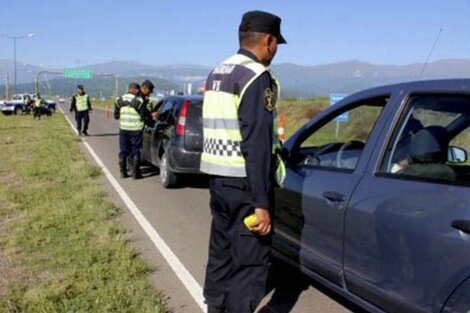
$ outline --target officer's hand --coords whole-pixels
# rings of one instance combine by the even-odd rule
[[[253,224],[250,230],[255,233],[263,236],[269,234],[271,230],[271,220],[269,210],[261,208],[257,208],[256,207],[255,212],[257,219],[257,223]]]

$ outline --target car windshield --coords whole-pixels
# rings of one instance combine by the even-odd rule
[[[12,100],[22,100],[22,96],[18,95],[14,95],[12,98]]]

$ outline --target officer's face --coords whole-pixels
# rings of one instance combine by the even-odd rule
[[[153,92],[146,86],[142,86],[141,89],[141,94],[144,96],[148,96]]]
[[[83,92],[83,90],[79,89],[77,89],[77,92],[80,96]]]

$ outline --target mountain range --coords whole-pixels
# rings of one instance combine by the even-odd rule
[[[283,97],[308,97],[325,96],[333,92],[350,93],[363,89],[376,86],[419,79],[420,74],[423,70],[425,64],[419,63],[407,65],[379,65],[361,61],[353,60],[343,62],[321,65],[306,66],[288,63],[274,64],[271,68],[283,87]],[[132,61],[111,61],[109,62],[81,67],[90,69],[95,73],[112,73],[119,77],[121,82],[120,89],[122,91],[126,83],[134,79],[138,81],[144,78],[154,79],[159,90],[182,90],[186,82],[191,82],[196,87],[201,86],[212,68],[205,66],[180,64],[166,65],[147,65]],[[428,63],[421,79],[460,78],[470,77],[470,59],[448,59]],[[44,77],[40,78],[42,88],[48,88],[54,93],[71,93],[74,89],[73,85],[80,81],[88,85],[94,85],[90,88],[95,92],[101,91],[106,96],[112,92],[113,85],[109,79],[97,78],[90,80],[72,80],[50,75],[47,81]],[[55,69],[26,64],[18,62],[18,91],[30,89],[36,73],[42,70],[58,71]],[[0,60],[0,76],[4,70],[9,72],[11,86],[13,81],[13,62],[9,60]]]

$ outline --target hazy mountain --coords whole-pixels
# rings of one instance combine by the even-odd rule
[[[40,79],[39,88],[39,93],[51,96],[56,95],[69,96],[76,92],[76,86],[79,84],[83,84],[87,93],[94,97],[109,97],[114,96],[114,92],[115,84],[114,80],[110,78],[97,77],[90,79],[69,79],[59,78],[48,80]],[[132,82],[140,82],[146,79],[150,79],[157,87],[157,89],[167,92],[173,90],[182,90],[182,87],[170,81],[150,76],[129,76],[125,77],[119,77],[119,94],[124,93],[127,89],[128,84]],[[17,91],[18,93],[27,92],[33,92],[35,89],[34,83],[18,84]],[[0,94],[4,94],[2,90]]]
[[[280,64],[271,66],[273,71],[281,82],[283,86],[284,96],[295,96],[308,97],[324,95],[334,92],[349,93],[376,86],[408,81],[418,80],[424,65],[419,63],[402,66],[390,65],[376,65],[365,62],[357,61],[348,61],[333,64],[314,66],[303,66],[292,64]],[[470,60],[440,60],[440,61],[429,63],[425,69],[422,79],[459,78],[470,77]]]
[[[339,92],[348,93],[375,86],[399,82],[417,80],[423,68],[423,64],[418,63],[400,66],[396,65],[379,65],[354,60],[331,64],[311,66],[305,66],[286,63],[273,65],[272,70],[283,86],[283,96],[304,97],[323,96],[333,92]],[[142,64],[132,61],[112,61],[99,64],[85,66],[81,68],[89,68],[95,73],[112,73],[120,77],[120,81],[128,81],[130,77],[139,81],[144,77],[151,77],[162,83],[161,87],[157,82],[157,88],[162,89],[172,88],[176,90],[182,90],[185,82],[191,82],[196,86],[201,86],[211,69],[204,66],[179,64],[159,66]],[[454,78],[470,77],[470,60],[460,59],[442,60],[430,63],[426,67],[422,79]],[[32,82],[33,74],[44,68],[37,66],[19,63],[18,68],[18,82],[26,83]],[[76,80],[56,79],[57,86],[51,89],[64,90],[71,87],[67,86],[75,84]],[[0,69],[6,69],[10,74],[10,82],[13,83],[13,62],[0,59]],[[45,85],[45,78],[41,78],[41,85]],[[91,80],[84,83],[91,84],[98,80]],[[94,89],[102,88],[101,83],[94,87]],[[107,88],[106,94],[111,89]],[[53,79],[54,75],[48,78]]]

